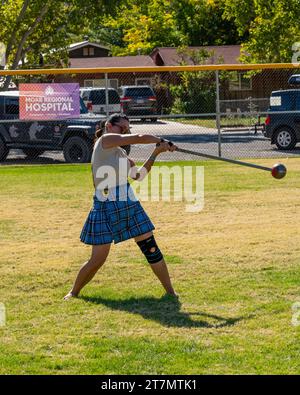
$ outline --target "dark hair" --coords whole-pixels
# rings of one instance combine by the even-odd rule
[[[117,124],[118,123],[122,120],[124,119],[128,121],[129,121],[129,119],[125,114],[115,113],[113,114],[112,114],[108,117],[107,122],[112,124],[113,125]]]
[[[101,137],[105,130],[106,121],[104,120],[102,120],[99,125],[100,126],[96,129],[95,133],[94,144],[95,144],[97,140]]]
[[[115,113],[109,116],[107,120],[108,121],[104,120],[101,121],[99,126],[97,130],[96,128],[95,135],[94,144],[100,138],[104,132],[106,127],[106,122],[112,124],[110,125],[114,125],[121,121],[123,119],[129,121],[129,119],[125,114]]]

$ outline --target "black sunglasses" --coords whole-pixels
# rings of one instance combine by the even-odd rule
[[[112,125],[114,126],[118,126],[121,130],[122,135],[124,132],[124,134],[128,132],[128,130],[129,132],[131,128],[130,126],[128,127],[117,124]]]

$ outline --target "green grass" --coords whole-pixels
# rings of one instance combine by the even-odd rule
[[[258,118],[256,117],[233,116],[229,117],[222,116],[221,119],[221,127],[248,127],[253,126],[258,122]],[[216,119],[209,119],[201,118],[197,119],[189,118],[179,118],[174,120],[174,121],[179,122],[185,124],[196,125],[201,127],[212,128],[216,129]]]
[[[0,168],[1,189],[0,196],[0,267],[1,275],[0,302],[5,304],[7,315],[6,326],[0,328],[0,374],[279,374],[300,374],[299,352],[300,328],[291,324],[293,303],[300,301],[300,268],[299,264],[300,242],[299,222],[300,218],[300,159],[284,159],[288,169],[287,178],[275,181],[268,173],[216,161],[163,163],[168,166],[197,164],[205,166],[205,207],[200,213],[185,213],[185,202],[144,202],[143,205],[156,226],[156,239],[166,258],[175,287],[180,296],[180,303],[165,296],[162,289],[132,240],[113,246],[110,256],[93,281],[85,287],[80,298],[65,302],[61,299],[69,289],[80,266],[89,256],[91,248],[80,243],[79,234],[92,203],[92,182],[89,165],[12,166]],[[271,166],[276,160],[256,160],[256,163]]]

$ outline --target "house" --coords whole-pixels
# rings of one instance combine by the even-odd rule
[[[80,42],[71,44],[68,49],[69,57],[70,61],[71,59],[90,58],[99,58],[106,57],[110,56],[110,50],[109,48],[104,46],[97,43],[91,43],[87,40]]]
[[[106,47],[86,40],[82,42],[72,44],[69,48],[69,68],[76,68],[118,67],[172,66],[183,64],[195,64],[189,57],[180,53],[176,47],[165,47],[155,48],[150,55],[122,56],[110,56],[110,50]],[[206,50],[213,55],[204,63],[211,64],[222,63],[239,64],[240,49],[240,45],[230,45],[232,46],[189,47],[190,51]],[[143,84],[148,85],[154,85],[160,77],[155,73],[135,73],[135,75],[118,73],[109,75],[109,86],[116,88],[121,85],[139,85]],[[105,79],[103,74],[99,75],[94,75],[90,74],[88,77],[83,75],[78,80],[81,86],[105,86]]]
[[[136,67],[155,66],[151,57],[146,55],[126,56],[111,56],[108,48],[99,44],[87,41],[84,41],[79,43],[75,43],[69,46],[69,61],[68,66],[71,68],[96,68],[125,67]],[[116,89],[122,85],[153,85],[155,76],[155,73],[147,74],[149,73],[110,73],[108,76],[108,85]],[[105,76],[103,73],[99,74],[86,73],[88,74],[80,74],[76,75],[75,80],[77,82],[83,87],[105,87]],[[66,82],[71,81],[75,82],[73,76],[55,76],[55,81],[58,82],[62,81]]]
[[[212,55],[206,60],[205,64],[216,64],[220,63],[227,64],[241,64],[239,58],[241,54],[241,45],[225,45],[223,46],[210,46],[192,47],[188,47],[187,51],[183,50],[183,51],[178,50],[178,48],[174,47],[157,47],[151,52],[150,56],[153,60],[154,64],[158,66],[177,66],[183,63],[189,65],[195,64],[191,56],[193,52],[201,51],[205,51]]]
[[[203,50],[208,51],[211,55],[204,63],[209,64],[240,64],[241,49],[240,45],[189,47],[184,51],[174,47],[160,47],[154,48],[150,55],[122,56],[111,56],[109,48],[87,40],[69,46],[69,68],[76,68],[118,67],[173,66],[183,64],[194,65],[193,52]],[[287,80],[294,70],[266,70],[250,76],[244,71],[231,71],[228,78],[221,82],[220,97],[224,102],[241,101],[239,108],[243,109],[243,99],[248,107],[248,98],[260,99],[257,102],[261,110],[265,110],[267,99],[273,90],[289,88]],[[161,82],[170,83],[179,83],[178,73],[159,73],[151,72],[147,73],[134,72],[130,73],[108,73],[108,85],[116,89],[122,85],[150,85],[157,87]],[[87,74],[78,74],[74,76],[58,75],[53,78],[57,82],[78,81],[80,86],[91,87],[105,87],[105,76],[102,72],[92,74],[87,72]],[[162,97],[161,102],[170,101],[170,94],[166,97]]]

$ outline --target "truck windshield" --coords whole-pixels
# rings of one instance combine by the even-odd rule
[[[154,96],[154,93],[151,88],[147,87],[143,88],[127,88],[126,91],[125,95],[128,96],[137,97]]]
[[[106,94],[105,89],[100,90],[100,89],[91,92],[91,99],[94,105],[95,104],[105,105],[106,101]],[[120,104],[120,98],[117,92],[113,90],[108,90],[108,96],[109,104]]]

